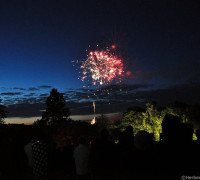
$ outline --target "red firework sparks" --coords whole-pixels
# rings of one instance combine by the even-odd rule
[[[93,85],[96,85],[98,82],[101,86],[103,84],[107,84],[116,79],[121,81],[121,78],[123,74],[123,64],[122,60],[113,55],[108,51],[91,51],[88,56],[88,60],[84,61],[81,67],[83,69],[83,73],[82,80],[83,82],[86,78],[91,77],[92,79]]]
[[[127,71],[126,74],[128,76],[132,75],[131,74],[131,71]]]
[[[117,47],[114,45],[112,45],[111,48],[114,49]]]

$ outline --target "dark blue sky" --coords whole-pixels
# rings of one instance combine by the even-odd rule
[[[111,1],[79,0],[69,1],[63,0],[51,1],[27,0],[5,1],[0,1],[0,76],[1,98],[5,97],[4,93],[19,93],[19,88],[25,88],[26,94],[21,93],[26,96],[30,87],[37,88],[44,85],[54,87],[63,92],[70,88],[79,89],[84,85],[78,79],[78,73],[71,62],[73,60],[82,59],[86,57],[85,51],[89,44],[94,45],[99,44],[103,46],[111,45],[113,40],[117,39],[116,43],[122,54],[128,70],[132,72],[131,76],[125,79],[124,83],[135,84],[153,84],[154,89],[164,88],[179,85],[185,85],[199,83],[200,51],[200,23],[199,19],[200,15],[200,4],[198,0],[155,1],[141,0],[130,1],[110,0]],[[47,92],[42,90],[39,95]],[[11,97],[17,98],[16,94]]]

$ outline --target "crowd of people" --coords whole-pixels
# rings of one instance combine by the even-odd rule
[[[200,158],[200,130],[196,130],[197,140],[193,142],[193,129],[191,125],[181,123],[178,117],[169,114],[163,119],[162,126],[162,132],[160,142],[154,141],[154,135],[144,131],[139,131],[134,137],[133,127],[128,126],[125,131],[120,133],[117,140],[113,140],[107,129],[102,129],[98,138],[88,139],[82,136],[77,139],[67,138],[64,144],[61,148],[52,140],[50,135],[43,133],[35,137],[24,142],[19,145],[19,141],[12,139],[6,139],[1,136],[1,144],[5,144],[1,148],[1,152],[2,160],[0,168],[0,178],[21,179],[46,180],[102,180],[106,179],[110,180],[114,179],[118,180],[125,179],[181,179],[182,175],[192,176],[196,176],[200,174],[200,169],[198,165]],[[9,153],[5,151],[5,145],[8,146]],[[11,155],[11,158],[2,153],[4,153]],[[11,166],[8,162],[12,162],[12,168]],[[14,169],[16,172],[11,171]]]

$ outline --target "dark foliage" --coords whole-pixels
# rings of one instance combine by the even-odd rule
[[[4,122],[4,118],[8,117],[7,116],[7,113],[9,112],[5,111],[5,109],[6,107],[2,105],[0,105],[0,124],[3,124]],[[2,100],[0,98],[0,104]]]

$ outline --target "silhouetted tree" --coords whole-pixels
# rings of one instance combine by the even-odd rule
[[[42,119],[38,121],[37,120],[37,124],[46,125],[58,125],[66,122],[69,120],[69,116],[70,114],[69,110],[66,106],[66,102],[64,96],[63,98],[63,93],[60,93],[56,90],[58,89],[52,89],[49,96],[46,101],[46,110],[42,115]]]
[[[0,124],[1,124],[5,123],[4,118],[8,117],[6,115],[8,112],[4,110],[6,107],[2,105],[0,105]],[[0,99],[0,104],[2,100],[3,99]]]

